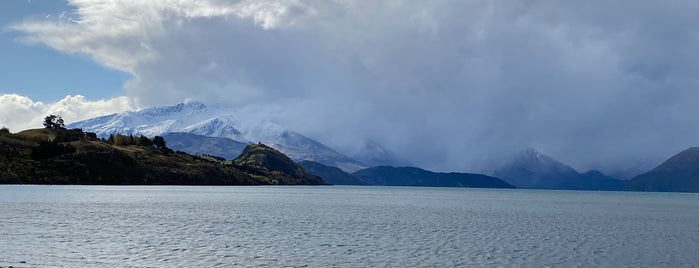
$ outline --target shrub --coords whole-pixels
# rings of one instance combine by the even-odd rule
[[[155,136],[153,140],[153,144],[159,149],[166,149],[166,142],[163,137],[159,136]]]
[[[12,135],[9,129],[5,127],[1,127],[3,128],[0,128],[0,137],[5,137],[10,136]]]
[[[121,146],[128,145],[130,144],[127,136],[120,134],[116,134],[118,135],[114,136],[114,144],[117,145]]]
[[[120,134],[115,135],[117,136],[111,135],[110,135],[109,139],[113,144],[122,146],[131,145],[137,145],[146,147],[150,147],[154,146],[154,141],[142,135],[139,137],[135,137],[132,135],[127,136]]]
[[[84,134],[85,139],[89,141],[95,141],[99,140],[96,133],[92,132],[85,132]]]
[[[51,141],[51,137],[43,134],[31,133],[25,133],[21,134],[17,134],[13,135],[13,138],[25,141],[37,143],[43,142],[47,142]]]
[[[52,142],[43,141],[39,142],[39,146],[33,148],[30,153],[30,157],[33,159],[46,159],[60,156],[69,153],[73,153],[77,150],[69,144],[65,145]]]
[[[56,133],[56,138],[53,140],[56,142],[67,142],[78,141],[83,140],[85,136],[84,132],[80,129],[76,128],[77,129],[72,129],[68,130],[64,129],[59,129]]]
[[[136,140],[137,145],[148,147],[152,147],[154,145],[152,140],[142,135]]]

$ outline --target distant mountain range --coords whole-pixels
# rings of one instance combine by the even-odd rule
[[[616,179],[606,176],[600,172],[592,170],[581,174],[571,167],[562,163],[531,148],[520,152],[505,160],[489,174],[502,179],[518,188],[547,189],[584,190],[622,190],[624,186],[624,181]]]
[[[364,142],[355,150],[347,153],[348,155],[354,159],[356,159],[370,167],[386,165],[387,166],[413,166],[414,164],[390,151],[386,149],[378,143],[370,140]]]
[[[367,184],[358,177],[352,175],[336,167],[328,166],[316,162],[310,161],[303,161],[299,163],[307,172],[323,178],[327,182],[334,185],[365,185]]]
[[[418,168],[412,167],[401,167],[379,166],[358,171],[352,174],[360,179],[368,185],[399,186],[417,186],[440,187],[457,187],[480,188],[514,188],[513,186],[498,178],[488,176],[479,174],[461,173],[443,173],[433,172]]]
[[[513,186],[497,178],[479,174],[461,173],[439,173],[413,167],[403,167],[381,166],[364,169],[351,174],[343,171],[338,168],[326,166],[312,161],[304,161],[299,164],[307,171],[322,178],[330,184],[339,185],[361,185],[384,186],[412,186],[435,187],[453,187],[476,188],[514,188]]]

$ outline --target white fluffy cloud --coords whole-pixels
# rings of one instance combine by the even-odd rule
[[[31,128],[42,128],[43,118],[50,114],[56,114],[62,116],[67,124],[78,121],[98,116],[137,109],[134,103],[126,97],[119,97],[107,100],[89,101],[82,96],[78,95],[74,96],[68,96],[54,103],[44,103],[34,101],[24,96],[13,94],[2,94],[0,97],[0,125],[6,127],[15,132]]]
[[[532,145],[580,169],[597,168],[609,171],[632,166],[644,159],[659,160],[678,150],[699,143],[698,106],[693,103],[699,98],[698,77],[699,33],[693,25],[699,25],[699,3],[692,1],[641,1],[585,2],[477,0],[473,1],[396,1],[292,0],[190,1],[70,0],[75,12],[58,20],[28,20],[12,26],[30,42],[42,43],[61,52],[86,54],[105,66],[131,73],[134,77],[125,84],[126,93],[140,106],[170,104],[187,99],[240,105],[270,105],[284,110],[275,116],[298,130],[342,149],[351,149],[359,140],[372,139],[427,168],[472,171],[486,156]]]

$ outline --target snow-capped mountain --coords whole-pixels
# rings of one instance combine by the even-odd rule
[[[143,135],[151,137],[168,133],[188,133],[203,136],[227,138],[240,143],[264,143],[282,152],[295,161],[301,161],[305,160],[314,161],[327,165],[336,166],[348,171],[355,171],[366,167],[363,164],[334,150],[323,144],[270,121],[241,123],[233,110],[223,107],[214,106],[210,107],[198,102],[189,102],[171,106],[157,107],[98,117],[78,122],[68,125],[69,128],[80,128],[86,131],[95,133],[100,137],[105,138],[112,134],[124,134]]]

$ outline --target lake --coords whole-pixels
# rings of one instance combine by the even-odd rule
[[[691,267],[699,264],[699,194],[657,193],[441,188],[340,186],[236,187],[148,186],[28,186],[0,185],[0,266],[29,267],[169,267],[181,266],[202,267],[457,267],[461,266],[562,267]]]

